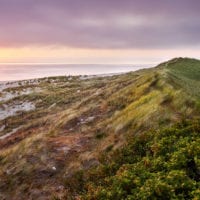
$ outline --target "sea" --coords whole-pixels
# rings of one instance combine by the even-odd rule
[[[40,78],[55,76],[63,76],[74,75],[72,76],[81,75],[101,75],[122,73],[139,70],[139,69],[148,68],[154,66],[151,64],[141,64],[135,65],[127,64],[121,65],[107,64],[0,64],[0,81],[7,81],[22,80]]]

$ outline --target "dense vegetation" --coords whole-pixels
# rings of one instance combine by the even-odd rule
[[[110,199],[120,200],[125,199],[136,199],[140,200],[144,199],[200,199],[200,121],[185,122],[185,121],[174,126],[157,131],[151,131],[135,137],[130,137],[128,144],[121,150],[117,151],[109,158],[108,156],[104,157],[103,165],[97,169],[89,171],[87,175],[83,175],[81,180],[79,176],[79,181],[82,182],[82,192],[85,193],[81,198],[90,200],[99,199],[101,200]]]
[[[14,83],[7,83],[4,87],[0,86],[0,112],[6,114],[24,104],[33,104],[35,109],[27,111],[20,110],[11,116],[4,116],[0,122],[0,199],[5,200],[60,199],[87,199],[91,200],[108,199],[200,199],[199,194],[199,152],[200,141],[199,136],[199,127],[200,109],[200,60],[185,58],[175,58],[154,68],[141,70],[124,74],[107,77],[74,76],[52,77],[35,80],[22,81]]]
[[[100,159],[101,165],[96,168],[90,169],[87,171],[78,171],[71,179],[67,180],[67,187],[71,187],[72,196],[78,192],[82,199],[91,200],[95,200],[114,199],[118,200],[125,199],[145,199],[200,199],[200,120],[186,120],[189,118],[194,118],[195,114],[188,115],[186,111],[192,109],[199,117],[200,73],[200,63],[198,60],[185,58],[176,58],[158,66],[158,74],[154,74],[150,81],[147,81],[147,87],[145,87],[146,81],[141,85],[145,88],[142,97],[136,101],[131,98],[127,105],[121,104],[128,101],[122,101],[120,98],[126,99],[128,97],[137,97],[135,92],[139,92],[140,88],[137,88],[132,95],[127,94],[123,95],[116,93],[115,97],[112,102],[113,105],[117,105],[115,109],[120,107],[124,108],[121,113],[115,117],[116,122],[115,127],[119,126],[119,123],[130,123],[126,128],[120,126],[122,134],[128,132],[127,141],[126,145],[110,154],[107,151],[102,154]],[[151,115],[152,107],[159,103],[159,91],[163,95],[160,101],[160,106],[164,107],[164,113],[155,112],[158,116]],[[175,113],[185,113],[178,119],[179,123],[166,128]],[[146,108],[149,117],[146,122],[143,120],[144,114],[140,115]],[[150,115],[154,126],[143,129],[144,125],[150,122]],[[166,114],[170,112],[174,114],[168,115],[170,120],[165,119]],[[135,132],[140,132],[136,135],[135,136]],[[160,110],[159,106],[156,110]],[[138,129],[138,124],[141,124]],[[141,110],[139,110],[141,104]]]

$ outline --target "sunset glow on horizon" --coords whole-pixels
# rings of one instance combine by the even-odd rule
[[[200,1],[196,0],[189,1],[185,0],[165,1],[155,0],[149,3],[149,0],[127,0],[123,1],[115,0],[106,1],[86,0],[68,0],[62,1],[46,0],[40,1],[36,0],[0,0],[0,24],[2,28],[0,30],[0,63],[52,63],[85,64],[89,63],[104,64],[139,64],[158,63],[167,59],[180,56],[200,58],[200,44],[199,35],[200,29],[199,16]]]
[[[157,64],[161,62],[171,58],[175,56],[178,57],[191,57],[200,58],[200,51],[197,49],[175,49],[171,50],[159,49],[126,49],[122,50],[118,49],[90,49],[70,48],[66,48],[60,47],[56,48],[48,47],[25,47],[21,48],[0,48],[0,64]]]

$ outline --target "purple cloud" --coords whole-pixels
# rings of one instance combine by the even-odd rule
[[[57,1],[53,0],[0,0],[0,46],[10,46],[49,45],[58,45],[75,47],[94,48],[162,48],[185,47],[192,47],[200,45],[199,35],[200,33],[200,1],[198,0],[123,0],[61,0]]]

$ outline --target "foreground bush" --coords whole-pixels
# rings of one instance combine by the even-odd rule
[[[109,199],[121,200],[126,199],[130,200],[135,199],[141,200],[152,199],[200,199],[200,122],[197,121],[193,122],[183,122],[170,128],[159,131],[154,131],[135,137],[129,141],[128,145],[121,150],[114,153],[111,158],[105,157],[103,166],[88,172],[87,176],[84,179],[84,185],[82,198],[92,200],[100,199],[104,200]]]

